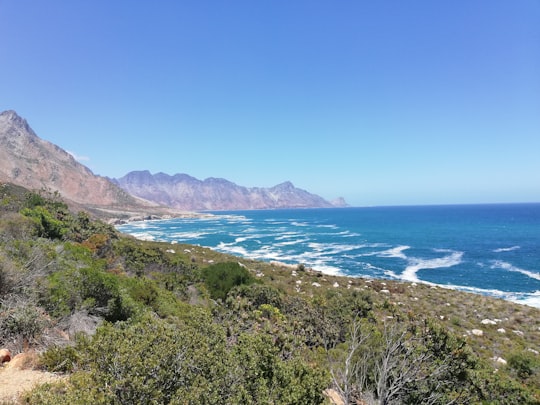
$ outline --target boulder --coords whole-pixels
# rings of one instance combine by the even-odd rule
[[[473,335],[478,336],[483,336],[483,331],[479,329],[472,329],[471,332]]]
[[[481,324],[488,325],[496,325],[497,323],[496,321],[489,319],[483,319],[481,322]]]
[[[7,349],[0,349],[0,364],[2,364],[11,360],[11,352]]]

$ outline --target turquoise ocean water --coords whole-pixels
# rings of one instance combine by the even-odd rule
[[[465,205],[276,210],[215,212],[213,217],[198,219],[178,219],[138,222],[118,226],[119,230],[142,239],[194,244],[212,248],[219,251],[259,260],[284,262],[291,264],[302,263],[322,272],[357,277],[371,277],[430,283],[477,293],[491,295],[540,308],[540,204],[495,204],[491,205]]]

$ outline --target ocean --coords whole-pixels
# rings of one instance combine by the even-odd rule
[[[325,273],[356,277],[382,278],[427,283],[501,298],[523,304],[540,307],[540,204],[515,204],[373,207],[328,209],[301,209],[213,212],[214,216],[203,218],[183,218],[138,222],[117,226],[120,231],[141,239],[201,245],[222,252],[253,259],[303,265]]]

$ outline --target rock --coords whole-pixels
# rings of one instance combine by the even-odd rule
[[[381,291],[380,289],[380,293],[386,294],[390,294],[390,291],[386,289],[382,289]]]
[[[334,282],[333,286],[334,288],[338,288],[339,286],[340,285],[336,282]]]
[[[2,364],[11,360],[11,352],[7,349],[0,349],[0,364]]]
[[[471,332],[473,335],[478,336],[483,336],[483,331],[479,329],[472,329]]]
[[[507,363],[508,362],[504,359],[500,357],[494,357],[493,360],[497,363],[502,365],[506,365]]]
[[[166,251],[167,253],[171,253],[174,254],[175,252],[175,250],[173,249],[167,249]]]
[[[497,323],[496,321],[488,319],[483,319],[481,322],[481,324],[488,325],[496,325]]]
[[[523,332],[519,330],[513,330],[514,333],[519,336],[524,336],[524,332]]]
[[[504,328],[501,328],[497,329],[498,334],[499,333],[503,333],[502,334],[506,333],[506,330]]]
[[[313,281],[312,286],[317,287],[321,287],[321,284],[316,282],[314,282]]]

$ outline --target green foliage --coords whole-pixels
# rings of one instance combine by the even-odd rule
[[[112,240],[118,239],[118,235],[116,231],[112,226],[96,220],[91,220],[90,216],[85,211],[81,211],[75,216],[70,218],[69,224],[69,228],[65,236],[69,240],[77,242],[83,242],[93,239],[89,245],[94,247],[94,251],[97,251],[99,257],[103,256],[105,252],[109,252],[112,248]]]
[[[19,347],[33,343],[41,337],[43,331],[48,323],[37,309],[37,308],[29,304],[21,304],[14,307],[6,309],[0,313],[0,342],[17,341]]]
[[[245,267],[240,266],[237,262],[228,262],[226,263],[220,263],[209,266],[202,270],[202,276],[210,295],[214,299],[220,299],[224,301],[227,295],[232,288],[237,286],[250,284],[255,282],[254,278]]]
[[[278,404],[315,404],[322,403],[324,398],[322,392],[328,383],[328,375],[324,370],[310,368],[305,362],[297,358],[287,361],[283,360],[279,348],[271,335],[261,333],[259,334],[244,334],[240,336],[239,343],[234,348],[234,354],[237,364],[242,366],[239,372],[242,383],[237,391],[234,403],[253,404],[273,403]]]
[[[79,335],[74,346],[50,347],[40,359],[46,369],[70,374],[63,382],[36,389],[27,397],[28,404],[112,404],[135,403],[207,404],[315,404],[323,402],[323,390],[331,385],[328,369],[333,370],[334,386],[350,404],[359,401],[389,403],[453,403],[540,404],[539,356],[526,348],[537,348],[538,313],[474,296],[465,301],[460,293],[388,282],[390,294],[368,293],[382,289],[382,283],[351,279],[346,288],[330,288],[337,278],[316,273],[299,264],[296,279],[291,278],[289,269],[243,261],[262,274],[257,279],[233,258],[195,246],[175,247],[165,243],[139,241],[119,234],[110,226],[92,219],[87,213],[71,214],[56,192],[27,193],[17,187],[0,185],[0,343],[21,351],[23,344],[41,348],[51,343],[46,334],[73,319],[72,312],[81,311],[111,321],[100,328],[93,337]],[[457,337],[473,327],[476,319],[495,316],[504,319],[504,328],[522,330],[524,335],[486,333],[481,340],[471,336],[467,342]],[[509,362],[495,372],[492,360],[480,361],[470,350],[487,359],[499,354]],[[199,272],[196,263],[217,262]],[[302,279],[302,290],[297,293],[294,281]],[[442,321],[442,325],[423,321],[429,317]],[[470,308],[478,308],[483,314],[471,313]],[[205,292],[216,302],[207,302]],[[319,287],[309,287],[316,280]]]
[[[198,312],[194,321],[189,321],[176,325],[148,316],[135,323],[119,323],[114,326],[109,324],[100,328],[91,340],[77,341],[76,356],[68,349],[51,349],[42,357],[51,370],[57,368],[63,353],[79,372],[73,375],[64,386],[46,390],[37,390],[26,400],[31,404],[75,404],[92,403],[123,404],[127,403],[194,404],[240,403],[253,404],[265,403],[288,404],[308,403],[315,404],[322,402],[322,391],[328,383],[327,375],[310,367],[298,358],[284,362],[270,335],[243,335],[237,344],[228,347],[223,329],[202,313]]]
[[[54,315],[66,315],[75,310],[85,309],[92,313],[104,316],[108,320],[114,321],[127,319],[132,311],[124,302],[119,285],[119,278],[113,274],[104,271],[104,263],[93,259],[89,250],[81,246],[66,244],[67,255],[74,265],[49,275],[46,292],[42,293],[41,302]],[[66,264],[71,263],[66,260]]]
[[[283,304],[283,293],[276,288],[268,285],[260,284],[242,284],[242,285],[234,287],[228,292],[227,303],[228,306],[232,306],[241,299],[244,299],[244,309],[251,310],[258,308],[262,305],[267,304],[277,308],[281,308]]]
[[[68,373],[73,372],[77,364],[81,359],[81,354],[79,350],[83,345],[79,343],[78,349],[73,346],[51,346],[48,350],[41,354],[39,361],[40,365],[45,369],[52,372],[59,372]]]
[[[507,362],[508,366],[516,376],[520,379],[524,381],[532,377],[540,372],[540,356],[536,353],[529,351],[520,350],[512,352],[508,358]]]
[[[37,235],[41,237],[53,239],[61,239],[67,231],[69,229],[64,222],[54,217],[52,213],[42,206],[38,206],[34,208],[24,208],[21,212],[21,214],[33,220],[36,226]]]
[[[34,193],[28,193],[21,214],[33,220],[36,226],[36,232],[39,237],[54,239],[61,239],[68,231],[70,225],[71,215],[66,204],[60,200],[60,196],[57,192],[53,193],[42,190],[42,194]]]
[[[193,267],[187,265],[179,255],[175,255],[167,252],[170,248],[170,244],[161,243],[143,242],[130,238],[122,238],[114,242],[113,247],[115,254],[123,258],[123,266],[127,272],[140,276],[154,272],[182,274],[188,276],[193,276]]]
[[[520,382],[508,377],[502,373],[494,373],[492,368],[485,364],[473,374],[474,397],[477,398],[477,402],[483,404],[508,405],[520,404],[521,405],[536,405],[540,404],[540,394],[538,386],[527,386]]]
[[[35,222],[29,218],[17,213],[8,213],[0,216],[0,241],[6,242],[12,240],[28,240],[35,232]]]

